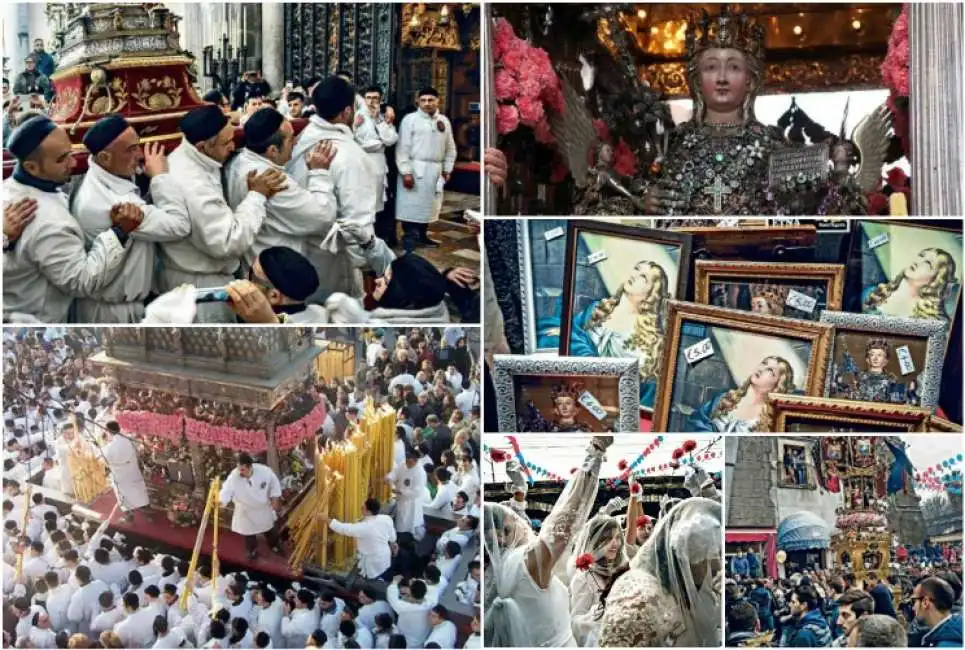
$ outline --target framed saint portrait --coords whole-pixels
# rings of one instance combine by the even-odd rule
[[[648,411],[653,408],[659,374],[665,330],[664,326],[667,300],[685,297],[690,263],[690,236],[682,233],[640,228],[605,222],[574,220],[568,223],[567,246],[559,347],[560,354],[578,357],[633,358],[639,360],[640,408]]]
[[[895,222],[861,221],[858,226],[855,240],[860,256],[860,305],[862,313],[953,322],[962,291],[963,237],[960,220],[955,230]]]
[[[494,383],[500,432],[540,433],[589,432],[624,432],[639,431],[639,375],[638,360],[634,358],[595,359],[564,357],[496,355],[494,359]]]
[[[828,349],[833,328],[825,324],[670,300],[668,304],[667,331],[661,375],[665,378],[658,393],[653,419],[654,431],[685,432],[751,433],[771,431],[771,417],[767,397],[777,393],[820,395],[824,385]]]
[[[808,445],[799,441],[780,439],[778,443],[778,462],[779,484],[782,487],[802,489],[816,489],[816,484],[810,451]]]
[[[517,223],[517,239],[519,243],[519,277],[523,327],[524,350],[526,354],[558,354],[560,347],[560,315],[562,308],[562,301],[567,235],[567,219],[519,219]],[[631,219],[627,218],[613,221],[630,227],[641,228],[651,227],[654,220],[649,218]]]
[[[695,302],[757,313],[816,321],[825,309],[840,310],[843,298],[846,269],[844,265],[832,264],[749,262],[742,261],[697,260],[695,264]]]
[[[826,311],[821,315],[821,321],[835,326],[824,395],[829,398],[890,403],[924,407],[933,411],[938,405],[944,354],[947,336],[947,324],[941,320],[904,318],[872,314]]]
[[[930,410],[897,404],[843,400],[806,396],[773,394],[768,399],[772,414],[773,431],[789,433],[866,433],[871,434],[924,432]],[[852,448],[852,457],[858,452]]]

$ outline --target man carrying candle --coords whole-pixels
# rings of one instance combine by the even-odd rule
[[[244,536],[249,560],[257,558],[258,534],[264,535],[273,553],[281,554],[280,540],[274,524],[280,504],[281,486],[278,478],[270,468],[263,464],[254,462],[248,453],[240,453],[237,460],[237,465],[224,482],[219,496],[221,505],[225,506],[230,502],[235,503],[231,526],[232,531]]]

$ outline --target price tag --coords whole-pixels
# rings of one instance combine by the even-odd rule
[[[891,241],[887,232],[885,232],[870,239],[868,243],[869,249],[873,249],[878,247]]]
[[[605,251],[601,250],[589,255],[587,259],[587,263],[591,265],[595,264],[606,259],[607,255]]]
[[[545,241],[551,241],[560,237],[564,236],[565,232],[564,227],[557,227],[544,232],[544,237]]]
[[[605,419],[607,414],[605,410],[596,398],[588,391],[583,391],[576,400],[593,415],[596,419],[601,421]]]
[[[899,363],[902,375],[906,375],[914,372],[915,368],[911,353],[908,346],[904,345],[897,348],[896,353]]]
[[[816,299],[795,290],[791,288],[786,300],[786,305],[808,313],[813,313],[817,303]]]
[[[713,346],[710,338],[706,338],[684,350],[684,355],[689,364],[693,364],[698,361],[708,357],[713,356],[714,352]]]

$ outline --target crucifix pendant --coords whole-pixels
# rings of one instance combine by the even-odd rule
[[[733,191],[724,181],[723,177],[719,176],[715,176],[713,185],[703,187],[702,194],[712,195],[714,200],[714,213],[721,213],[723,205],[723,197],[731,194]]]

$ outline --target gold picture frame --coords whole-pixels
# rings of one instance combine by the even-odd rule
[[[873,433],[909,433],[924,432],[931,414],[929,409],[887,403],[843,400],[820,397],[778,394],[768,397],[773,413],[772,424],[774,433],[804,433],[789,429],[795,419],[819,423],[828,423],[826,433],[833,433],[836,423],[848,427],[863,427],[857,430],[847,428],[846,432]]]
[[[678,369],[681,360],[690,367],[695,367],[683,358],[686,350],[681,350],[682,339],[688,345],[696,335],[693,331],[683,334],[682,329],[686,323],[691,330],[702,328],[709,329],[710,334],[714,333],[713,328],[736,331],[742,339],[748,335],[795,344],[807,343],[807,357],[795,359],[805,368],[795,389],[816,396],[823,394],[833,326],[818,322],[771,316],[694,303],[671,300],[668,304],[664,353],[660,376],[665,379],[658,388],[653,416],[653,432],[695,432],[699,431],[720,432],[718,428],[709,427],[701,428],[705,423],[668,427],[671,423],[671,408],[675,409],[675,420],[682,409],[674,404],[675,386],[678,380]],[[770,422],[765,416],[756,430],[767,431]],[[764,362],[774,355],[765,355]],[[708,404],[721,397],[712,397]]]
[[[932,414],[927,420],[925,430],[926,432],[947,433],[959,433],[963,431],[963,426]]]
[[[736,280],[758,281],[772,283],[778,286],[791,284],[795,281],[808,282],[827,282],[825,304],[821,311],[839,311],[843,302],[846,274],[846,266],[841,264],[807,263],[788,263],[716,260],[696,260],[694,278],[695,303],[711,305],[711,286],[713,282]],[[814,320],[818,320],[821,314],[816,312]]]

